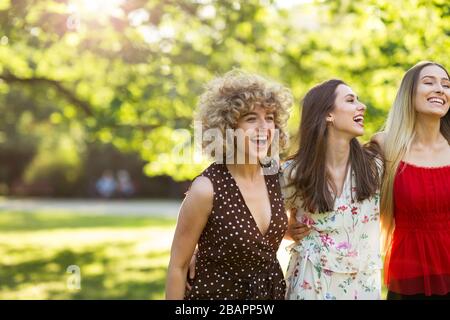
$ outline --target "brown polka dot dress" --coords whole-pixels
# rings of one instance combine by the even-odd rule
[[[249,299],[253,300],[266,299],[284,299],[285,293],[285,283],[282,270],[276,256],[277,251],[287,228],[287,220],[277,174],[265,175],[265,179],[272,210],[270,225],[265,235],[261,233],[234,179],[224,164],[213,163],[201,175],[210,179],[214,189],[213,208],[198,243],[199,250],[197,254],[195,277],[191,283],[193,288],[186,294],[185,299],[219,299],[223,300],[232,299]]]

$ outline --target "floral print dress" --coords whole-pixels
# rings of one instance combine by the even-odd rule
[[[295,187],[288,185],[294,172],[292,160],[284,164],[280,180],[285,201],[286,209],[297,208],[296,218],[299,222],[309,225],[312,229],[311,233],[303,239],[289,246],[290,259],[286,275],[287,288],[286,299],[295,300],[343,300],[357,299],[373,300],[381,298],[381,271],[382,265],[380,248],[379,193],[359,203],[351,199],[356,198],[355,189],[355,176],[351,169],[348,171],[341,196],[336,199],[333,211],[325,213],[316,213],[306,212],[302,208],[301,199],[292,197],[295,193]]]

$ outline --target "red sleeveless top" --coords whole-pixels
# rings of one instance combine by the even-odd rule
[[[385,280],[389,290],[398,293],[406,295],[418,294],[433,295],[442,295],[450,292],[450,166],[438,167],[419,167],[401,161],[394,183],[394,206],[395,228],[391,248],[386,257],[385,272]]]

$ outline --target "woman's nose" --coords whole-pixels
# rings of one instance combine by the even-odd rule
[[[261,119],[260,123],[259,121],[259,128],[264,130],[268,129],[270,125],[268,120],[264,119]]]
[[[444,89],[441,83],[439,82],[438,81],[435,85],[435,90],[433,90],[437,93],[443,93],[444,91]]]

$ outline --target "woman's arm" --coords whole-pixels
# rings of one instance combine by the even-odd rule
[[[166,286],[166,299],[174,300],[177,299],[183,299],[185,294],[185,287],[188,268],[192,255],[211,212],[213,204],[213,187],[211,182],[208,178],[200,176],[193,183],[186,197],[181,206],[171,250],[171,254],[168,271]]]
[[[292,240],[296,242],[300,241],[305,237],[310,234],[310,233],[312,229],[308,226],[305,224],[298,222],[296,218],[297,209],[295,208],[291,208],[290,210],[289,208],[288,228],[284,236],[285,241],[286,240]]]
[[[384,130],[373,135],[371,139],[371,142],[377,143],[383,155],[385,152],[385,146],[386,132],[385,134]]]
[[[288,219],[288,228],[285,233],[283,238],[286,240],[300,241],[310,233],[311,229],[306,225],[297,221],[296,215],[298,210],[294,201],[296,190],[294,186],[290,185],[292,170],[293,161],[289,160],[282,165],[282,169],[279,175],[281,189],[284,202]]]

